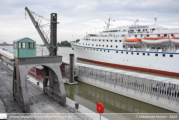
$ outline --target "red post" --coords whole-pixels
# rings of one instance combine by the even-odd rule
[[[41,76],[39,76],[40,81],[41,80]]]
[[[104,107],[102,103],[99,102],[95,105],[97,105],[97,108],[96,109],[99,114],[100,112],[100,120],[101,120],[101,114],[104,113]]]

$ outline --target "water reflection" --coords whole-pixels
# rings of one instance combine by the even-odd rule
[[[104,112],[107,113],[170,113],[173,111],[170,111],[157,107],[141,102],[136,100],[119,95],[102,89],[96,87],[83,83],[79,82],[78,85],[71,85],[65,84],[66,93],[67,97],[79,103],[96,112],[96,103],[99,102],[103,103],[103,104],[105,108]]]

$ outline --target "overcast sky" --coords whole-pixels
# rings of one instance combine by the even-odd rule
[[[157,15],[158,17],[157,24],[169,28],[179,28],[179,0],[62,0],[4,0],[0,0],[0,43],[5,42],[12,43],[12,41],[19,38],[28,37],[36,41],[38,45],[43,43],[40,37],[28,15],[26,17],[27,19],[25,20],[25,8],[26,6],[32,11],[42,16],[49,18],[51,13],[58,13],[58,22],[59,22],[57,31],[59,36],[57,36],[58,42],[65,40],[71,41],[80,38],[84,37],[86,33],[95,33],[95,26],[96,28],[96,33],[98,33],[104,29],[105,24],[104,22],[108,20],[110,14],[112,18],[116,22],[112,22],[110,28],[119,26],[124,25],[132,25],[137,17],[139,20],[139,25],[154,24],[154,16]]]

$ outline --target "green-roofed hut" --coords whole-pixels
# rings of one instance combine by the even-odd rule
[[[36,57],[36,43],[35,41],[31,39],[26,37],[27,38],[23,38],[13,41],[13,54],[15,58],[27,58]]]

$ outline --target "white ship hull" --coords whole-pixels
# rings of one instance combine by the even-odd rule
[[[117,67],[121,67],[138,70],[145,71],[153,72],[158,73],[169,75],[179,75],[179,61],[178,63],[179,57],[179,53],[172,53],[158,52],[138,51],[122,50],[116,49],[107,49],[92,47],[87,47],[81,46],[77,43],[71,43],[72,47],[74,48],[75,56],[79,59],[88,61],[102,64]],[[165,54],[165,57],[163,57],[163,54]],[[170,57],[170,55],[173,55],[173,57]],[[102,51],[99,50],[103,49],[102,50]],[[118,53],[115,52],[118,51]],[[158,54],[158,56],[155,55]],[[97,50],[98,48],[98,52]],[[105,53],[104,51],[105,49]]]

